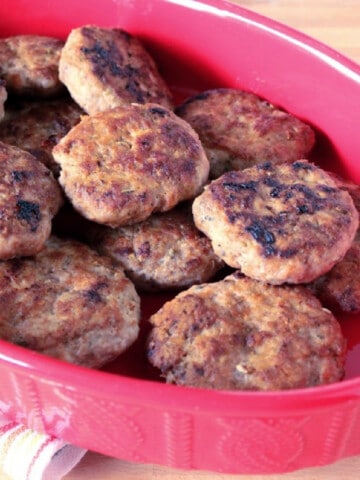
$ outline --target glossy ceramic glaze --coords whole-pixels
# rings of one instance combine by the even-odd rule
[[[191,389],[162,384],[146,365],[142,348],[147,329],[146,318],[167,298],[158,296],[143,297],[143,334],[133,348],[103,371],[93,371],[63,363],[0,341],[0,411],[10,418],[73,443],[105,454],[132,461],[163,464],[180,468],[242,473],[274,473],[330,463],[340,458],[360,453],[360,329],[358,317],[339,318],[348,341],[347,379],[341,383],[312,389],[283,392],[222,392]],[[312,124],[317,129],[317,145],[311,160],[360,182],[360,136],[358,132],[360,105],[360,68],[334,51],[296,32],[223,1],[150,0],[88,0],[84,2],[68,0],[3,0],[0,4],[0,36],[20,33],[36,33],[65,37],[72,27],[88,23],[121,27],[141,37],[155,57],[163,74],[179,100],[196,91],[219,86],[237,87],[252,91],[276,103]]]

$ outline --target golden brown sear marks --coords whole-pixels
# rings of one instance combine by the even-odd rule
[[[5,82],[0,79],[0,120],[2,120],[4,116],[4,106],[5,102],[7,99],[7,92],[5,88]]]
[[[275,106],[267,101],[251,93],[239,90],[222,88],[207,91],[190,98],[176,109],[176,113],[190,123],[199,135],[210,162],[210,178],[217,178],[226,171],[243,169],[265,161],[269,161],[275,164],[284,162],[291,163],[299,159],[306,158],[315,143],[315,135],[311,128],[299,119]]]
[[[90,25],[74,29],[68,37],[61,55],[59,71],[60,77],[77,103],[82,106],[87,113],[92,114],[121,105],[132,103],[157,103],[172,109],[172,101],[170,91],[161,77],[153,59],[143,46],[140,40],[123,30],[119,29],[108,29]]]
[[[63,200],[60,188],[50,171],[30,154],[15,147],[0,142],[0,259],[6,259],[18,256],[34,255],[41,250],[51,231],[51,221],[61,205]]]
[[[107,227],[95,226],[90,230],[91,244],[99,253],[109,256],[123,267],[127,275],[139,289],[152,291],[168,289],[179,289],[210,280],[225,264],[214,254],[209,239],[205,236],[195,227],[190,210],[186,205],[168,212],[155,214],[146,220],[137,224],[113,229]]]
[[[0,337],[8,341],[62,360],[90,367],[99,367],[115,358],[132,344],[138,336],[140,309],[138,296],[132,284],[124,275],[121,269],[113,266],[109,259],[100,256],[86,246],[76,242],[60,240],[52,236],[42,251],[36,257],[10,260],[0,263]]]
[[[53,150],[53,156],[61,168],[59,180],[74,207],[87,219],[113,227],[136,223],[149,217],[153,212],[170,210],[179,202],[195,197],[201,190],[208,178],[209,164],[197,135],[189,125],[169,110],[156,104],[133,104],[119,107],[85,118],[66,135]]]
[[[310,282],[328,271],[343,258],[353,241],[358,227],[358,213],[350,196],[347,192],[338,188],[330,175],[304,159],[290,164],[274,165],[268,162],[240,171],[227,172],[218,179],[213,181],[193,203],[195,225],[211,239],[214,250],[228,265],[241,269],[243,273],[253,278],[273,284]]]
[[[10,93],[21,95],[28,95],[36,97],[47,97],[56,95],[64,90],[64,85],[59,81],[58,68],[60,55],[64,42],[61,40],[49,37],[34,35],[19,35],[10,37],[4,39],[0,39],[0,77],[6,81],[6,87]]]
[[[52,149],[59,141],[63,137],[67,134],[69,130],[79,122],[84,112],[70,97],[65,97],[58,99],[38,101],[31,104],[26,104],[23,109],[17,111],[14,109],[11,115],[3,121],[0,127],[0,141],[16,146],[27,151],[44,164],[57,176],[59,167],[52,158]]]
[[[194,387],[231,390],[282,390],[309,387],[340,381],[344,376],[345,343],[340,326],[331,312],[323,308],[318,300],[304,287],[272,286],[244,277],[237,273],[220,282],[192,287],[168,302],[150,318],[153,328],[148,341],[148,359],[161,373],[167,382]]]

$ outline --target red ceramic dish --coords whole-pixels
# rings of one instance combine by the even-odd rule
[[[360,334],[359,317],[340,318],[349,346],[347,361],[347,379],[340,383],[311,389],[280,392],[232,392],[208,391],[166,385],[154,380],[144,361],[141,347],[143,338],[127,353],[103,371],[93,371],[64,363],[0,341],[0,411],[10,418],[78,445],[112,456],[132,461],[162,464],[179,468],[241,473],[275,473],[331,463],[340,458],[360,454]],[[3,0],[0,4],[0,35],[34,33],[65,37],[71,28],[87,23],[122,27],[141,37],[157,60],[165,77],[179,97],[214,86],[230,86],[250,90],[278,104],[312,124],[317,129],[318,145],[311,159],[360,182],[360,141],[358,116],[360,111],[360,68],[331,49],[290,29],[221,0],[194,1],[186,0],[108,0],[83,2],[70,0]],[[149,296],[143,299],[144,319],[161,305],[165,298]]]

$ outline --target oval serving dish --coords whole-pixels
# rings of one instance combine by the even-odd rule
[[[102,371],[94,371],[61,362],[13,345],[0,341],[0,411],[9,418],[91,450],[130,461],[161,464],[184,469],[196,469],[232,473],[279,473],[333,462],[343,457],[360,454],[360,319],[356,316],[339,318],[348,342],[346,378],[343,382],[321,387],[281,392],[243,392],[211,391],[167,385],[158,381],[146,366],[142,349],[148,315],[159,308],[165,296],[143,296],[143,335],[129,351]],[[140,37],[154,56],[162,73],[179,100],[195,92],[221,86],[250,90],[309,122],[317,131],[317,145],[310,160],[360,183],[360,136],[358,132],[360,105],[360,68],[333,50],[293,30],[221,0],[194,1],[188,0],[90,0],[83,2],[68,0],[3,0],[0,4],[0,37],[23,33],[34,33],[66,38],[71,28],[86,24],[123,28]]]

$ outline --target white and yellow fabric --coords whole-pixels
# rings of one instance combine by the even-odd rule
[[[63,441],[51,436],[37,433],[23,426],[7,420],[0,418],[0,471],[2,471],[12,480],[59,480],[69,472],[80,460],[86,452],[86,450],[70,445]]]

